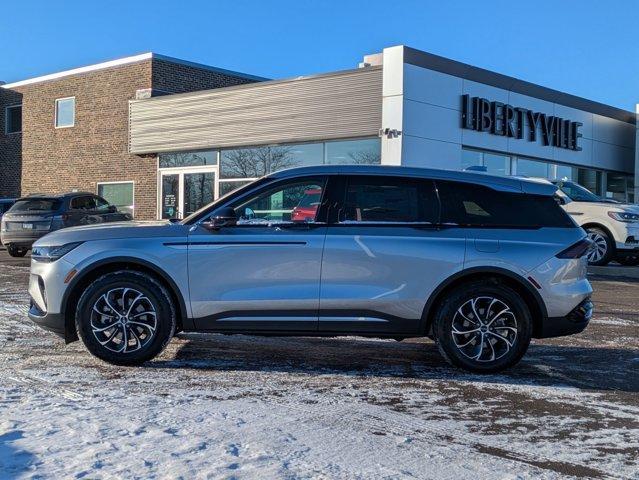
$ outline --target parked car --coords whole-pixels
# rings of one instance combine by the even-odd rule
[[[554,200],[555,185],[465,172],[377,166],[322,166],[285,170],[255,181],[177,223],[166,222],[99,225],[57,231],[37,241],[33,247],[29,291],[32,300],[29,315],[34,322],[64,337],[68,343],[80,337],[91,354],[117,365],[137,365],[158,355],[177,331],[219,332],[226,334],[329,336],[350,335],[400,339],[423,336],[434,337],[443,356],[452,364],[475,372],[495,372],[516,364],[527,350],[531,337],[540,338],[580,333],[592,316],[591,287],[586,277],[586,252],[591,244],[586,235]],[[321,191],[319,207],[312,218],[296,221],[290,217],[305,195]]]
[[[585,229],[589,237],[593,242],[593,247],[588,253],[588,260],[591,265],[599,266],[608,264],[613,259],[625,265],[639,265],[639,206],[621,203],[610,199],[601,198],[575,182],[564,180],[557,180],[553,182],[558,188],[557,197],[565,211],[571,215],[576,222]]]
[[[10,207],[14,204],[16,200],[15,199],[7,198],[3,198],[5,199],[0,199],[0,220],[5,212],[9,210]]]
[[[25,255],[37,239],[51,232],[68,227],[110,222],[127,221],[132,219],[130,214],[118,211],[116,207],[97,195],[85,192],[74,192],[60,195],[45,195],[37,194],[17,199],[15,203],[3,216],[1,221],[0,236],[2,244],[6,246],[9,254],[15,257],[21,257]]]

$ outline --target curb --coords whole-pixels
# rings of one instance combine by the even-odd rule
[[[611,266],[589,266],[587,271],[589,275],[592,275],[604,277],[621,277],[628,278],[639,279],[639,267],[621,266],[609,265]]]

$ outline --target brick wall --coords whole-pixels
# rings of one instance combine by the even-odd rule
[[[234,77],[213,71],[156,59],[142,61],[17,87],[12,91],[5,91],[0,99],[0,107],[14,102],[8,96],[22,97],[23,111],[23,135],[0,135],[0,196],[15,196],[20,188],[22,196],[37,192],[58,193],[70,191],[74,189],[97,192],[97,183],[104,181],[135,181],[135,215],[137,219],[154,219],[157,215],[157,156],[142,157],[128,154],[128,101],[135,98],[136,90],[150,88],[176,93],[240,84],[252,81],[242,77]],[[54,128],[55,99],[71,96],[76,97],[75,126],[68,128]],[[4,119],[0,117],[0,124],[4,129]],[[4,108],[0,108],[0,115],[4,116]]]
[[[6,121],[5,116],[5,107],[22,103],[22,95],[18,92],[11,90],[0,88],[0,198],[8,198],[18,197],[20,193],[21,160],[22,138],[22,134],[18,133],[6,135],[5,132]]]
[[[152,75],[153,89],[162,93],[182,93],[237,85],[254,82],[255,80],[239,76],[234,76],[198,67],[170,62],[165,60],[157,59],[153,59]]]

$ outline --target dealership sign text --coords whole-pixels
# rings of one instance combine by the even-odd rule
[[[462,128],[520,139],[526,138],[530,141],[536,142],[539,133],[544,146],[553,146],[578,151],[582,150],[577,141],[583,135],[578,131],[582,123],[561,118],[495,101],[490,101],[480,97],[471,97],[467,94],[462,96]]]

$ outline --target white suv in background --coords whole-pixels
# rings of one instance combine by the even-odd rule
[[[619,203],[614,200],[601,198],[582,186],[574,182],[566,180],[556,180],[552,182],[558,187],[556,197],[566,212],[570,214],[577,224],[586,230],[588,237],[595,243],[588,254],[588,264],[599,266],[605,265],[613,259],[624,265],[639,265],[639,206]]]

